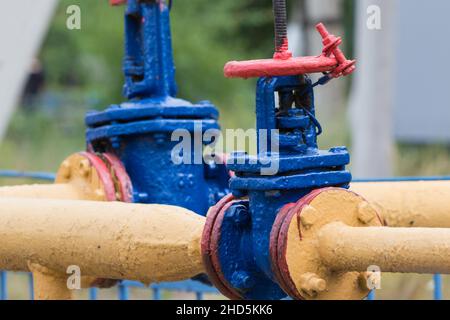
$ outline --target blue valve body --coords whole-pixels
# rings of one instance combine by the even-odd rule
[[[228,161],[228,168],[236,173],[231,180],[230,186],[234,196],[243,200],[232,205],[226,212],[224,221],[221,226],[219,248],[221,271],[228,284],[239,291],[245,299],[281,299],[287,296],[277,283],[273,272],[269,249],[271,232],[275,220],[281,208],[287,204],[294,203],[315,189],[327,187],[338,187],[347,188],[351,180],[351,174],[344,169],[351,159],[345,147],[334,148],[328,151],[320,151],[317,147],[317,136],[322,129],[315,118],[313,85],[307,77],[274,77],[262,78],[258,81],[256,103],[257,127],[268,135],[258,142],[258,156],[250,156],[244,153],[234,153]],[[246,223],[237,223],[235,216],[236,206],[246,207]],[[270,141],[276,138],[277,151],[261,144],[261,140]],[[272,174],[263,173],[271,166],[279,169]],[[277,93],[279,97],[277,106],[274,97]],[[244,277],[246,285],[241,284]]]
[[[175,98],[177,90],[171,40],[169,8],[165,0],[144,2],[136,0],[128,0],[125,16],[125,56],[123,66],[125,77],[124,94],[129,101],[118,105],[114,105],[101,112],[89,112],[86,117],[87,131],[87,143],[97,152],[113,152],[121,159],[132,181],[135,202],[166,204],[184,207],[202,215],[206,214],[209,207],[213,205],[228,192],[228,175],[224,165],[202,162],[202,153],[205,143],[200,140],[200,145],[194,145],[194,134],[201,137],[207,129],[220,129],[218,122],[218,110],[209,102],[194,104],[181,99]],[[181,141],[172,137],[172,133],[178,130],[190,134],[191,153],[188,161],[178,164],[174,162],[173,150]]]

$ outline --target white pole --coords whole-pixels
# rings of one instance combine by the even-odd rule
[[[33,58],[36,56],[43,38],[45,36],[49,23],[57,4],[57,0],[22,0],[18,1],[2,1],[0,4],[0,142],[3,138],[11,116],[16,106],[22,90],[30,70]]]
[[[352,137],[352,171],[355,177],[363,178],[388,176],[392,175],[393,150],[393,94],[395,55],[393,42],[395,29],[395,11],[397,4],[397,0],[356,0],[356,58],[358,62],[358,68],[354,76],[351,102],[350,106]],[[377,8],[379,8],[380,29],[374,28],[377,21],[368,19],[377,19]]]

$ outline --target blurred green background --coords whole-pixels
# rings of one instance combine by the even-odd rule
[[[6,139],[0,146],[3,156],[0,163],[2,167],[16,168],[22,170],[55,170],[64,156],[84,147],[84,113],[90,109],[105,109],[109,104],[123,101],[122,92],[123,78],[121,68],[123,52],[123,7],[108,8],[107,1],[61,0],[39,56],[45,71],[45,87],[33,109],[21,108],[16,114],[12,122]],[[254,101],[256,80],[226,79],[223,75],[223,67],[228,60],[272,57],[273,53],[273,19],[271,2],[254,0],[213,2],[204,0],[176,1],[171,13],[174,54],[177,71],[176,75],[180,97],[195,102],[208,99],[220,108],[222,128],[254,128]],[[347,132],[344,127],[345,114],[341,114],[340,121],[332,123],[333,128],[322,139],[325,148],[335,144],[348,144]],[[74,4],[79,5],[82,13],[82,30],[71,30],[66,29],[66,7]],[[29,161],[29,154],[33,154],[33,162]],[[346,0],[346,6],[352,2]],[[351,15],[346,20],[351,21]]]
[[[45,71],[45,87],[32,107],[23,105],[14,115],[5,139],[0,145],[0,168],[7,169],[46,171],[55,171],[66,156],[85,148],[84,135],[84,113],[90,109],[105,109],[109,104],[123,101],[121,94],[123,81],[121,66],[123,51],[123,7],[109,8],[107,1],[61,0],[39,56]],[[249,0],[225,1],[191,0],[175,2],[172,12],[172,29],[179,96],[191,101],[210,100],[221,110],[221,123],[223,128],[250,128],[254,126],[254,96],[255,80],[227,79],[223,77],[223,65],[230,60],[270,57],[273,53],[273,29],[271,1]],[[399,145],[395,165],[397,175],[437,175],[450,173],[450,147],[443,145]],[[383,298],[425,298],[431,297],[430,276],[406,276],[385,281],[387,289],[379,293]],[[336,145],[351,145],[345,110],[339,106],[342,111],[338,116],[324,123],[325,131],[319,143],[324,149]],[[66,7],[73,4],[80,5],[82,13],[82,29],[70,31],[66,27]],[[348,49],[351,55],[352,0],[348,0],[343,2],[346,9],[344,18],[347,31]],[[17,278],[17,291],[11,298],[21,297],[27,280]],[[12,180],[2,180],[1,184],[11,184]],[[27,181],[13,181],[20,184]],[[145,297],[137,293],[136,297]]]
[[[84,113],[90,109],[105,109],[109,104],[123,101],[122,92],[123,78],[121,68],[123,52],[123,7],[109,7],[106,1],[61,0],[39,56],[45,71],[45,87],[34,107],[20,108],[12,120],[6,139],[0,146],[1,155],[0,166],[24,170],[56,170],[61,160],[67,155],[84,148]],[[194,102],[209,99],[220,108],[222,126],[228,128],[251,128],[254,123],[254,94],[255,80],[230,80],[223,77],[223,67],[227,60],[269,56],[273,53],[271,4],[255,0],[214,2],[202,0],[176,1],[172,11],[172,25],[175,61],[177,68],[177,79],[180,97]],[[79,5],[82,13],[82,30],[68,30],[66,26],[66,7],[74,4]]]
[[[45,72],[45,86],[33,108],[19,108],[10,125],[6,139],[0,145],[0,167],[23,170],[56,170],[61,160],[67,155],[84,148],[84,113],[90,109],[105,109],[109,104],[124,101],[121,94],[123,80],[121,69],[123,50],[123,7],[109,7],[107,1],[61,0],[39,56]],[[179,96],[193,102],[208,99],[218,106],[221,112],[221,123],[223,128],[250,128],[254,126],[254,96],[255,80],[227,79],[223,77],[223,65],[230,60],[270,57],[273,53],[273,29],[271,1],[246,0],[238,1],[220,1],[193,0],[189,1],[176,1],[172,11],[172,29]],[[400,157],[396,160],[396,175],[424,175],[445,174],[450,172],[450,165],[447,160],[450,153],[449,148],[443,145],[423,146],[398,145]],[[336,145],[351,145],[347,122],[345,106],[335,106],[340,112],[330,120],[324,117],[325,132],[319,139],[322,147],[327,148]],[[73,4],[79,5],[82,13],[82,30],[68,30],[66,26],[66,8]],[[345,0],[342,20],[346,30],[346,43],[350,56],[352,46],[352,16],[353,0]],[[318,110],[320,116],[321,108],[319,104]]]

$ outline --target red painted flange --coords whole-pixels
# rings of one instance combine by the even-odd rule
[[[292,289],[296,287],[290,284],[286,285],[277,262],[278,260],[278,248],[277,246],[280,229],[286,217],[286,216],[290,214],[291,210],[295,205],[293,202],[284,206],[279,212],[274,223],[270,236],[269,255],[270,253],[272,271],[274,274],[278,284],[284,291],[287,294],[291,297],[296,297],[298,292]]]
[[[109,201],[117,201],[115,187],[113,178],[110,171],[102,159],[95,154],[90,152],[80,152],[79,154],[84,157],[88,159],[91,164],[97,172],[100,180],[104,188],[106,200]]]
[[[107,165],[109,167],[114,179],[118,183],[117,188],[121,195],[121,199],[118,200],[129,203],[133,203],[133,189],[131,180],[123,164],[117,156],[111,153],[105,153],[101,155],[103,159]]]
[[[304,207],[308,205],[320,194],[324,191],[335,188],[316,189],[295,203],[288,204],[281,209],[276,219],[271,232],[270,245],[270,253],[272,268],[274,272],[277,282],[289,296],[298,300],[304,300],[298,291],[296,286],[292,281],[289,275],[289,269],[285,260],[287,245],[287,235],[289,227],[293,218],[297,215],[297,220],[300,224],[300,217],[298,214]]]
[[[281,209],[275,221],[270,237],[270,256],[273,270],[278,283],[289,296],[298,300],[304,300],[298,291],[296,286],[292,281],[289,275],[289,269],[286,262],[287,236],[291,221],[297,216],[298,223],[300,223],[300,218],[299,214],[305,206],[309,205],[315,198],[323,192],[329,190],[336,188],[325,188],[323,189],[318,189],[313,191],[295,203],[288,204]]]
[[[225,197],[209,210],[206,221],[201,243],[202,256],[205,268],[208,276],[213,285],[225,296],[232,300],[242,300],[243,298],[226,280],[221,271],[218,253],[218,243],[220,239],[220,229],[226,210],[234,203],[234,197],[230,194]]]
[[[289,270],[285,260],[287,242],[286,241],[288,229],[292,220],[301,210],[305,206],[310,204],[314,198],[326,189],[319,189],[314,191],[302,198],[296,203],[292,203],[288,204],[281,209],[276,219],[271,232],[270,243],[269,247],[271,260],[272,269],[278,284],[289,296],[298,300],[303,300],[295,285],[289,276]],[[300,217],[298,215],[298,222]]]

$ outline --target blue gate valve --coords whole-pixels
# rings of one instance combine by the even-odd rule
[[[179,141],[172,141],[172,133],[178,129],[188,133],[202,135],[208,129],[219,129],[218,119],[219,113],[215,106],[206,101],[196,104],[176,98],[177,90],[171,40],[170,21],[170,2],[163,0],[148,1],[130,0],[112,0],[113,4],[126,4],[125,21],[125,57],[123,63],[125,82],[123,92],[128,101],[118,105],[113,105],[101,112],[89,112],[86,117],[87,131],[86,138],[90,151],[101,154],[113,153],[122,161],[131,180],[133,188],[133,202],[154,203],[180,206],[205,216],[208,209],[228,193],[228,172],[224,164],[211,164],[203,162],[203,148],[207,143],[201,142],[201,148],[196,149],[192,138],[192,151],[187,160],[179,164],[174,163],[172,154]]]
[[[225,67],[225,76],[246,78],[256,76],[261,76],[257,83],[256,94],[256,111],[258,139],[258,152],[255,157],[241,152],[230,155],[227,165],[235,174],[230,183],[232,194],[227,196],[211,209],[208,215],[202,243],[203,258],[211,281],[223,294],[232,299],[283,299],[289,295],[296,299],[279,276],[273,254],[274,237],[271,233],[280,210],[287,205],[295,203],[315,190],[328,187],[348,188],[352,176],[345,168],[351,161],[346,147],[338,147],[325,151],[318,150],[317,137],[323,130],[315,116],[314,86],[326,84],[330,79],[353,72],[355,62],[341,57],[337,60],[337,47],[342,41],[327,34],[322,24],[317,27],[328,38],[323,54],[317,57],[295,58],[287,51],[287,41],[285,1],[274,0],[276,44],[275,59],[228,63]],[[325,73],[316,84],[312,82],[305,70],[309,73],[321,72]]]

